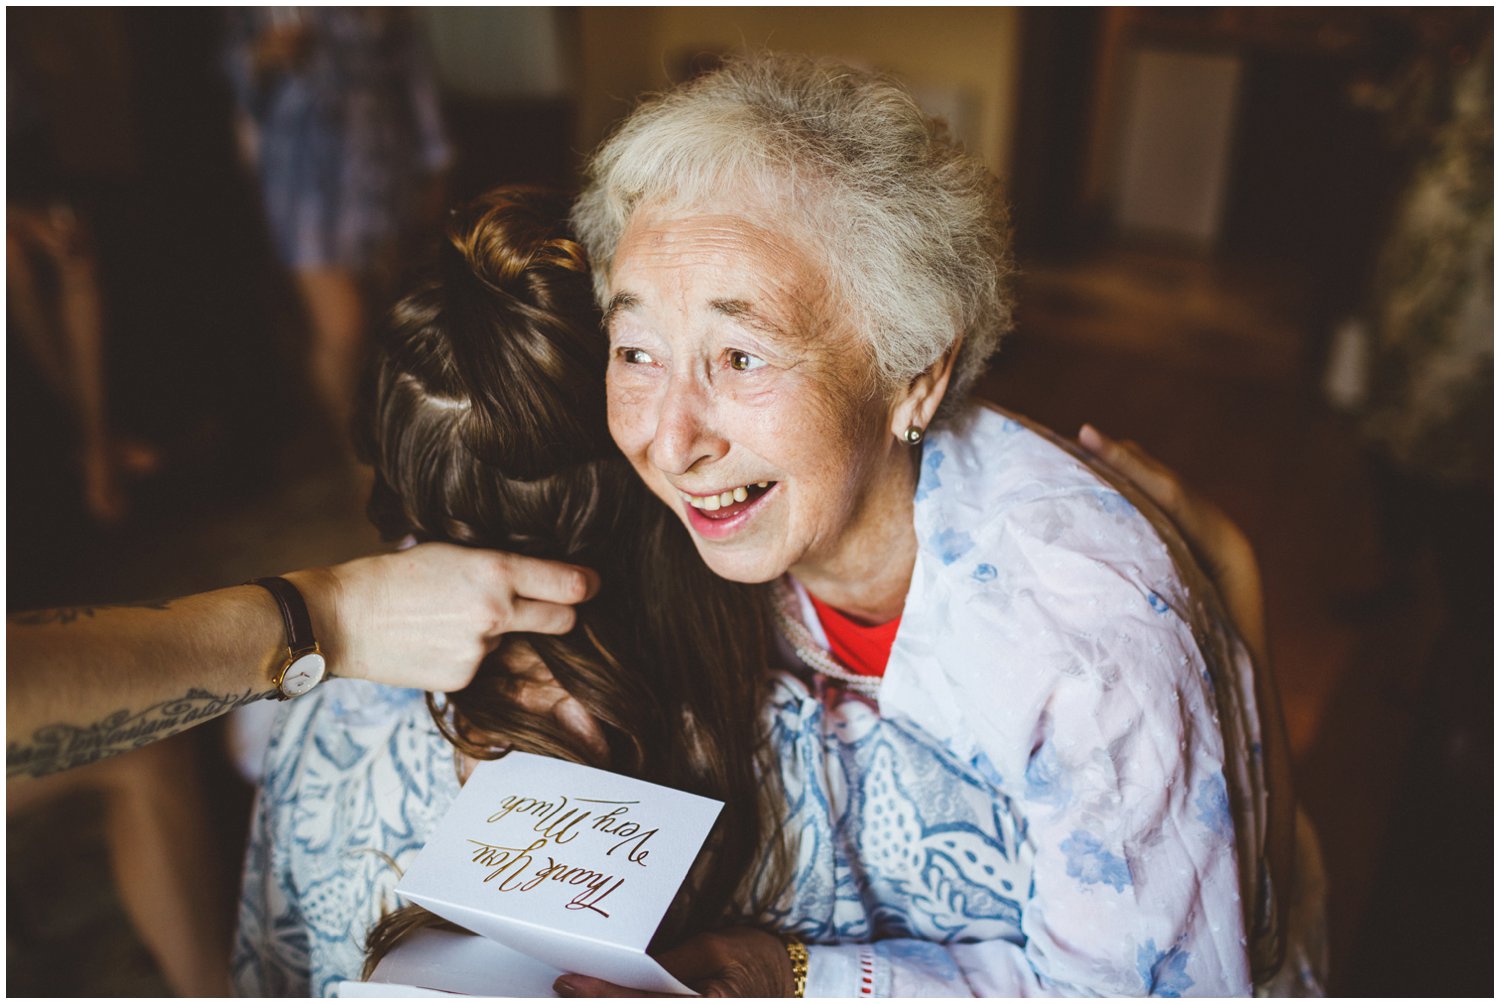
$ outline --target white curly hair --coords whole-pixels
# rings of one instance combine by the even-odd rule
[[[595,287],[603,303],[614,253],[634,211],[641,206],[691,207],[723,198],[725,191],[744,193],[754,204],[784,207],[783,218],[759,223],[790,227],[829,264],[830,277],[858,331],[867,339],[879,378],[887,388],[903,387],[962,338],[941,415],[956,409],[1011,325],[1010,275],[1013,271],[1007,212],[992,172],[949,137],[946,125],[923,114],[905,87],[888,76],[812,57],[769,53],[735,58],[716,71],[642,102],[598,149],[589,166],[587,186],[573,207],[573,223],[593,262]]]

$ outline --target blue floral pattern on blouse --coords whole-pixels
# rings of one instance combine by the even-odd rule
[[[1105,848],[1100,840],[1091,834],[1079,830],[1072,833],[1070,837],[1061,843],[1060,848],[1067,857],[1066,869],[1068,874],[1084,885],[1099,883],[1111,886],[1118,892],[1131,884],[1131,877],[1125,861]]]
[[[1180,998],[1195,982],[1187,975],[1186,968],[1191,956],[1176,945],[1164,952],[1158,952],[1154,941],[1149,940],[1138,952],[1138,968],[1142,983],[1142,994],[1166,998]]]

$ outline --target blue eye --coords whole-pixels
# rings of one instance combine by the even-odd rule
[[[654,361],[649,353],[641,349],[635,348],[623,348],[619,350],[619,357],[625,362],[631,364],[648,364]]]
[[[737,371],[746,371],[753,370],[766,365],[764,361],[742,350],[730,350],[728,357],[731,368]]]

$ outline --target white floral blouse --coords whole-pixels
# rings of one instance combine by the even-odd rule
[[[794,848],[795,873],[784,897],[760,919],[811,944],[807,996],[1244,995],[1252,993],[1251,945],[1272,910],[1262,863],[1266,806],[1250,660],[1217,613],[1211,591],[1183,584],[1192,574],[1133,503],[1048,437],[999,412],[976,407],[927,438],[916,500],[917,566],[885,678],[874,695],[862,695],[819,673],[777,673],[764,714],[788,804],[783,832]],[[290,706],[270,750],[248,858],[233,974],[240,993],[318,995],[360,972],[365,932],[392,903],[391,888],[457,790],[453,758],[416,693],[338,680]],[[1291,929],[1279,993],[1319,992],[1321,974],[1300,922]],[[802,624],[820,642],[818,622],[802,597]]]

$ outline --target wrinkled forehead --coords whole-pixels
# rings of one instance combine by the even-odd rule
[[[623,304],[662,307],[709,308],[728,315],[762,316],[776,315],[786,323],[801,326],[809,319],[836,309],[836,290],[820,247],[774,207],[741,199],[719,199],[643,205],[633,214],[615,250],[607,293],[607,309],[617,309]]]
[[[675,206],[659,204],[643,207],[632,215],[616,248],[612,270],[617,282],[653,264],[665,261],[680,261],[706,267],[733,270],[737,267],[791,272],[821,269],[821,258],[809,242],[784,220],[771,216],[757,207],[728,203]]]

